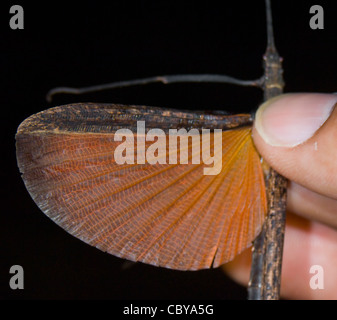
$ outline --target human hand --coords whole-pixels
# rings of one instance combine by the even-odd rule
[[[319,94],[287,94],[273,99],[262,105],[258,110],[253,130],[253,138],[258,151],[268,164],[289,180],[287,196],[287,213],[281,284],[281,297],[288,299],[337,299],[337,146],[337,95]],[[251,258],[251,249],[249,248],[232,261],[224,266],[225,271],[234,279],[243,285],[247,285],[249,278]],[[310,268],[316,264],[323,268],[323,279],[324,289],[311,289],[310,280],[316,274],[310,273]]]

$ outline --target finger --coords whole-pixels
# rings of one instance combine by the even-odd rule
[[[287,228],[285,236],[283,267],[281,281],[281,293],[283,297],[294,299],[337,299],[337,290],[336,286],[337,280],[336,266],[337,260],[337,231],[319,223],[307,220],[293,215],[289,215]],[[319,275],[321,278],[322,285],[321,289],[317,288],[317,282],[314,276],[315,265],[321,267],[323,273]]]
[[[337,282],[337,275],[335,266],[337,262],[336,248],[337,236],[337,231],[319,223],[310,221],[288,213],[285,237],[281,283],[281,297],[288,299],[337,299],[337,289],[335,285]],[[250,272],[251,254],[251,250],[248,249],[229,263],[223,266],[224,270],[235,280],[245,286],[247,286]],[[323,288],[316,288],[318,273],[313,273],[313,266],[320,266],[324,274],[320,274]]]
[[[315,220],[321,222],[337,229],[337,200],[322,195],[305,188],[300,185],[293,182],[290,182],[288,186],[287,195],[287,207],[289,211],[306,218],[310,220]]]
[[[269,100],[258,109],[253,130],[253,136],[256,147],[264,159],[277,171],[289,179],[315,192],[332,198],[337,199],[337,109],[337,96],[325,94],[288,94]]]

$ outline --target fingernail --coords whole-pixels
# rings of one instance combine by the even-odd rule
[[[316,131],[320,128],[329,117],[337,101],[336,95],[326,94],[285,94],[269,100],[260,106],[256,114],[255,127],[262,138],[269,144],[273,146],[293,147],[304,142],[314,135]]]

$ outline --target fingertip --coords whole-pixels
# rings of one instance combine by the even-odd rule
[[[259,153],[270,166],[285,177],[315,192],[337,200],[337,168],[336,164],[337,150],[337,96],[329,94],[289,94],[280,96],[271,100],[259,108],[252,132],[254,143]],[[307,128],[311,126],[312,132]]]
[[[286,94],[275,97],[267,101],[260,106],[256,113],[255,128],[264,141],[271,146],[286,147],[294,147],[304,142],[313,136],[318,129],[322,126],[329,117],[333,109],[337,102],[337,96],[333,94],[322,94],[318,93],[306,94],[294,93],[296,94]]]

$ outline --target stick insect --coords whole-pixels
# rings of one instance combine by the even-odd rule
[[[45,213],[71,233],[83,240],[90,243],[81,230],[81,209],[85,207],[85,202],[74,206],[79,214],[71,221],[63,217],[56,209],[61,203],[50,205],[49,201],[56,198],[61,199],[65,209],[73,201],[68,194],[59,194],[55,196],[48,185],[44,190],[45,194],[41,196],[41,188],[43,188],[43,177],[56,173],[53,185],[65,178],[57,176],[57,171],[61,172],[64,168],[51,167],[45,161],[43,151],[45,143],[45,131],[54,135],[48,144],[57,146],[59,136],[70,132],[77,138],[77,133],[100,134],[109,132],[109,122],[116,120],[118,124],[112,129],[116,131],[126,125],[131,129],[130,122],[142,119],[142,113],[151,128],[158,124],[167,130],[184,125],[189,129],[198,126],[208,125],[213,131],[219,125],[224,131],[251,125],[252,119],[250,115],[223,116],[219,115],[209,116],[199,113],[192,116],[183,112],[162,111],[155,109],[143,108],[133,109],[118,107],[112,113],[108,111],[109,106],[79,105],[72,105],[67,110],[62,107],[41,113],[36,117],[28,118],[18,130],[17,139],[17,154],[19,166],[24,175],[25,183],[34,200]],[[248,299],[279,299],[279,292],[284,228],[285,196],[286,181],[270,168],[266,178],[266,187],[268,214],[260,234],[254,242],[252,271],[248,292]],[[54,94],[61,92],[77,94],[117,87],[156,82],[172,83],[177,82],[218,82],[261,87],[264,91],[266,100],[282,93],[283,86],[281,60],[276,50],[273,35],[270,2],[266,0],[268,43],[264,61],[265,74],[261,78],[251,81],[244,81],[221,75],[182,75],[157,77],[111,84],[80,89],[60,88],[51,91],[48,96],[49,101]],[[183,258],[192,259],[187,255],[182,255],[176,262],[170,255],[170,248],[163,256],[164,262],[147,252],[151,249],[152,241],[145,252],[134,258],[135,252],[127,249],[128,243],[119,248],[120,256],[150,263],[180,269],[195,269],[218,265],[234,256],[232,251],[225,260],[221,260],[221,255],[217,256],[219,249],[212,246],[213,253],[205,258],[205,263],[196,264],[192,261],[184,263]],[[92,244],[104,250],[104,238]],[[34,152],[30,152],[31,136],[36,142]],[[57,152],[49,149],[50,153],[54,152],[53,161],[58,157]],[[242,251],[245,246],[240,244],[238,249],[235,253]],[[60,163],[73,161],[70,159],[65,161],[59,158]],[[109,231],[109,226],[105,225],[100,227]],[[168,118],[162,118],[162,113],[167,113]],[[93,238],[98,239],[99,235],[93,233]],[[258,189],[253,196],[260,196]],[[89,220],[88,230],[90,234],[91,225]],[[68,177],[73,174],[70,169]],[[117,223],[115,228],[121,227]],[[125,256],[123,250],[128,251]],[[42,150],[40,155],[37,149]],[[78,190],[74,189],[75,196]],[[56,123],[51,121],[56,118]],[[142,240],[138,238],[137,243]],[[198,254],[193,250],[194,255]],[[41,158],[43,163],[39,163]],[[79,199],[84,196],[79,195]],[[171,264],[170,259],[174,260]]]

